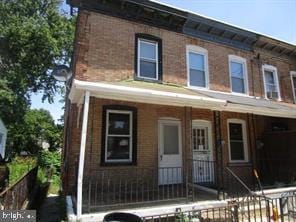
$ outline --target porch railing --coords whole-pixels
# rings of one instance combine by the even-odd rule
[[[249,175],[249,179],[252,179],[252,170],[248,169],[244,169],[240,168],[240,173],[245,176],[243,178],[239,175],[232,169],[230,167],[226,167],[223,173],[224,175],[224,181],[223,188],[224,198],[227,199],[234,199],[241,198],[247,196],[252,195],[254,190],[254,185],[248,181],[248,182],[245,180],[247,176],[245,175]]]
[[[216,161],[210,161],[202,160],[190,159],[189,162],[192,167],[192,177],[193,183],[199,185],[207,187],[216,189],[217,187],[217,176],[216,178],[217,170],[217,166]]]
[[[106,169],[92,172],[90,176],[84,181],[83,198],[83,205],[84,211],[90,212],[100,210],[107,208],[126,206],[136,204],[138,206],[144,203],[151,203],[155,204],[161,202],[168,201],[185,200],[189,198],[189,185],[188,185],[186,173],[182,167],[171,167],[155,169],[149,168],[135,168],[125,167],[127,168],[113,169]]]

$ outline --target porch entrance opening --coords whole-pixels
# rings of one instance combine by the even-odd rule
[[[193,121],[192,128],[192,139],[193,161],[193,182],[201,185],[205,185],[214,183],[214,167],[212,147],[212,138],[211,123],[207,121]]]
[[[159,153],[158,157],[159,161],[158,168],[159,166],[159,185],[174,184],[179,184],[183,183],[182,158],[182,152],[181,129],[181,121],[177,120],[159,120]]]

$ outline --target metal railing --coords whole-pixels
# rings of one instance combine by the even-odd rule
[[[151,203],[155,204],[161,202],[168,201],[185,200],[189,198],[189,185],[188,185],[186,173],[182,167],[171,167],[155,169],[147,168],[135,168],[125,167],[127,168],[113,169],[106,169],[92,172],[90,176],[84,181],[83,198],[83,207],[84,211],[91,212],[113,207],[116,208],[135,204],[139,205],[144,204]]]
[[[188,161],[193,163],[191,163],[192,169],[192,179],[194,184],[196,184],[207,187],[213,188],[217,188],[217,181],[216,176],[217,168],[216,161],[212,161],[200,160],[192,159]]]
[[[36,167],[32,169],[11,186],[10,186],[2,192],[0,194],[0,209],[3,210],[9,209],[10,210],[17,210],[22,209],[25,202],[31,196],[36,183],[38,169],[37,165]]]
[[[254,188],[252,170],[250,169],[240,169],[240,174],[244,175],[244,177],[238,175],[234,170],[229,167],[226,167],[223,173],[224,177],[223,192],[224,199],[231,199],[242,198],[246,196],[253,195]]]
[[[246,198],[241,199],[236,201],[232,201],[227,203],[223,206],[216,207],[212,207],[208,208],[205,205],[203,208],[195,209],[188,211],[183,211],[180,209],[176,209],[176,213],[154,215],[152,216],[148,216],[141,218],[145,222],[156,222],[165,221],[184,222],[207,221],[218,221],[241,222],[271,222],[275,221],[282,222],[296,222],[296,193],[294,192],[288,193],[282,194],[276,197],[271,197],[257,196],[251,195]]]

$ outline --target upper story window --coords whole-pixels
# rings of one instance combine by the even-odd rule
[[[265,97],[268,99],[275,99],[279,100],[281,99],[280,94],[279,84],[278,79],[277,68],[273,66],[269,65],[263,65],[262,68],[263,72],[263,76],[265,93]]]
[[[228,122],[228,136],[229,142],[228,140],[229,148],[229,154],[230,162],[244,162],[248,161],[247,141],[246,128],[246,124],[244,120],[234,119],[229,119]]]
[[[292,87],[294,100],[295,104],[296,102],[296,71],[291,71],[290,73],[291,75]]]
[[[207,50],[196,46],[190,45],[191,46],[187,46],[187,70],[188,86],[192,87],[203,88],[208,88],[208,54]]]
[[[144,34],[136,34],[136,73],[137,73],[136,77],[140,79],[144,79],[157,81],[162,79],[161,76],[162,72],[161,51],[161,40],[156,37]]]
[[[246,60],[243,58],[237,56],[231,55],[229,55],[229,64],[230,76],[231,90],[233,93],[248,94],[248,86],[247,69]]]

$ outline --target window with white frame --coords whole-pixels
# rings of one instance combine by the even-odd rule
[[[228,121],[228,129],[229,149],[229,154],[230,162],[246,162],[248,159],[247,146],[246,125],[246,124],[244,120],[232,119],[229,120]]]
[[[233,93],[247,94],[248,92],[248,84],[247,71],[246,60],[243,58],[237,56],[231,55],[229,55],[229,65],[230,75],[231,89]]]
[[[137,63],[138,71],[137,69],[138,77],[143,78],[154,80],[158,80],[158,68],[159,70],[158,63],[159,63],[158,58],[158,42],[139,38],[138,41],[138,54]]]
[[[295,104],[296,102],[296,71],[291,71],[290,73],[291,75],[292,87],[294,100]]]
[[[280,94],[278,78],[277,72],[277,68],[273,66],[269,65],[263,65],[262,69],[263,71],[264,86],[265,92],[265,97],[268,99],[275,99],[280,100]]]
[[[204,88],[208,88],[208,55],[207,50],[196,46],[187,46],[187,64],[188,82],[188,86],[195,87]]]
[[[106,127],[105,132],[106,130],[105,147],[105,162],[131,162],[132,160],[133,127],[133,111],[115,110],[106,110]]]

